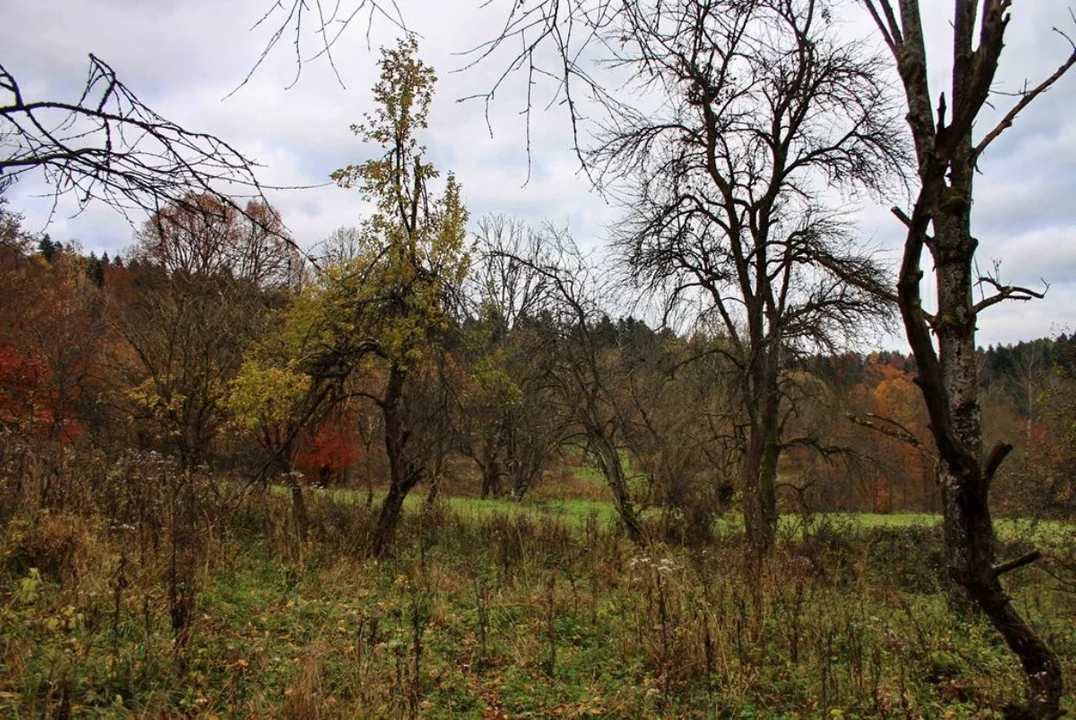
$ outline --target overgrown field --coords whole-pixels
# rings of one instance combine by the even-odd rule
[[[305,544],[294,539],[286,498],[268,492],[222,522],[206,523],[198,542],[180,542],[170,526],[109,525],[68,514],[42,513],[33,521],[7,519],[0,537],[0,717],[429,717],[433,718],[582,717],[999,717],[998,710],[1022,698],[1022,676],[992,629],[939,582],[940,539],[930,526],[884,527],[829,518],[788,525],[778,554],[761,570],[746,565],[740,535],[734,529],[697,548],[662,541],[640,550],[595,515],[581,521],[526,513],[475,513],[443,501],[408,511],[393,559],[379,563],[363,558],[373,512],[359,495],[317,494],[310,499],[311,534]],[[1063,658],[1070,709],[1076,674],[1076,596],[1047,563],[1010,580],[1014,599]],[[1044,540],[1063,553],[1064,528],[1050,527]]]

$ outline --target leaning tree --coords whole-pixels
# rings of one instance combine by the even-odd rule
[[[540,232],[529,233],[524,242],[488,247],[493,256],[517,265],[533,280],[532,316],[516,328],[516,333],[530,335],[528,346],[536,378],[541,385],[556,423],[560,442],[576,444],[598,468],[611,492],[613,503],[625,531],[633,542],[644,543],[646,538],[640,518],[639,500],[631,491],[633,476],[627,457],[633,454],[627,431],[632,410],[622,390],[626,386],[625,377],[630,371],[617,361],[617,354],[604,344],[598,330],[603,304],[611,299],[609,283],[583,255],[568,232],[547,224]]]
[[[1031,289],[1001,283],[997,277],[976,277],[975,264],[978,241],[971,232],[974,180],[982,154],[1012,124],[1020,112],[1062,78],[1076,62],[1076,45],[1070,39],[1071,53],[1049,77],[1022,90],[994,127],[975,133],[975,122],[990,101],[1010,16],[1011,0],[956,0],[952,20],[953,38],[950,88],[936,95],[931,91],[921,9],[917,0],[862,0],[894,58],[908,105],[907,121],[916,147],[919,186],[909,213],[896,207],[893,212],[907,228],[896,294],[904,326],[917,366],[917,381],[926,403],[932,434],[940,457],[939,480],[943,503],[946,560],[949,573],[993,623],[1022,664],[1028,683],[1028,703],[1019,714],[1037,718],[1058,716],[1063,683],[1058,658],[1013,607],[1000,582],[1003,575],[1037,560],[1038,552],[998,564],[988,497],[992,482],[1012,446],[1002,442],[984,452],[976,352],[976,326],[981,312],[1005,300],[1027,300],[1042,295]],[[932,260],[937,307],[932,313],[923,306],[924,250]],[[982,284],[992,291],[977,301],[972,290]]]

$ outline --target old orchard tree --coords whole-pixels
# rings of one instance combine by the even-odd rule
[[[633,276],[664,294],[671,309],[688,304],[727,339],[725,353],[735,372],[739,394],[730,422],[741,456],[740,475],[748,533],[756,552],[764,554],[772,547],[777,523],[777,460],[785,447],[815,443],[814,437],[789,437],[787,421],[795,411],[787,370],[798,350],[836,349],[858,329],[885,316],[885,301],[873,291],[887,280],[881,267],[854,241],[842,215],[842,191],[879,190],[901,164],[901,142],[893,108],[880,77],[881,63],[856,43],[836,39],[824,2],[800,1],[679,0],[675,2],[625,4],[608,32],[616,66],[628,70],[642,98],[661,98],[659,109],[635,110],[617,102],[598,146],[584,156],[601,177],[617,184],[629,213],[616,243]]]
[[[385,448],[389,469],[389,490],[382,504],[372,544],[372,554],[383,555],[391,543],[406,495],[426,475],[431,438],[414,436],[436,423],[426,415],[437,410],[414,396],[436,365],[436,356],[444,350],[456,293],[471,263],[465,247],[467,215],[455,177],[449,175],[439,196],[430,187],[439,174],[427,160],[418,135],[426,127],[435,79],[434,71],[418,59],[415,41],[406,40],[382,53],[380,79],[374,89],[376,109],[352,129],[359,137],[384,149],[381,156],[334,172],[333,179],[344,188],[357,188],[376,208],[360,225],[357,246],[349,259],[327,268],[317,295],[323,311],[312,315],[312,321],[322,324],[323,352],[312,364],[312,374],[346,377],[362,373],[364,382],[350,393],[375,404],[382,417]]]

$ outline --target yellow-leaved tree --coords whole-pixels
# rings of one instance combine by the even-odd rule
[[[471,266],[466,239],[467,211],[462,203],[460,187],[451,173],[446,177],[439,195],[431,187],[440,174],[425,158],[426,150],[416,134],[426,128],[435,80],[434,72],[417,57],[417,42],[406,38],[394,48],[382,49],[380,81],[374,87],[375,109],[351,130],[364,141],[383,147],[381,156],[336,171],[332,177],[342,188],[357,188],[376,210],[360,224],[351,252],[325,271],[321,299],[327,311],[323,321],[332,327],[324,359],[328,367],[361,369],[364,377],[353,394],[375,403],[382,416],[385,448],[389,470],[389,487],[381,508],[370,551],[376,556],[383,556],[391,544],[406,495],[425,475],[430,438],[415,436],[428,426],[425,403],[407,401],[417,378],[428,377],[455,325],[452,314],[458,290]]]
[[[317,286],[310,285],[290,295],[286,306],[271,314],[266,323],[268,330],[248,348],[238,374],[231,381],[225,405],[232,415],[232,423],[238,430],[252,434],[267,453],[267,459],[251,483],[266,480],[275,469],[291,490],[295,528],[300,539],[306,540],[308,520],[302,487],[294,467],[300,433],[318,422],[340,395],[340,385],[331,374],[314,372],[320,366],[320,345],[328,336],[320,317],[324,309]]]

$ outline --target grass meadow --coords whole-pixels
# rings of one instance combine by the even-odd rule
[[[198,540],[179,544],[179,515],[162,511],[159,522],[107,524],[93,515],[42,511],[32,520],[8,518],[0,537],[0,717],[173,718],[876,718],[990,718],[1022,696],[1022,675],[993,630],[941,581],[938,518],[926,515],[822,515],[784,518],[778,552],[762,569],[746,562],[738,519],[724,518],[709,541],[689,546],[662,527],[657,515],[645,518],[654,540],[646,547],[633,546],[616,527],[609,506],[595,499],[506,501],[444,496],[427,507],[419,495],[409,502],[393,558],[377,563],[364,555],[378,499],[358,490],[308,492],[310,532],[306,543],[295,538],[286,493],[259,493],[226,517],[201,523]],[[1011,577],[1013,599],[1064,660],[1067,688],[1076,683],[1076,594],[1052,561]],[[1071,528],[1059,525],[1020,526],[1003,521],[1000,534],[1005,553],[1021,551],[1027,530],[1059,560],[1072,559]]]

